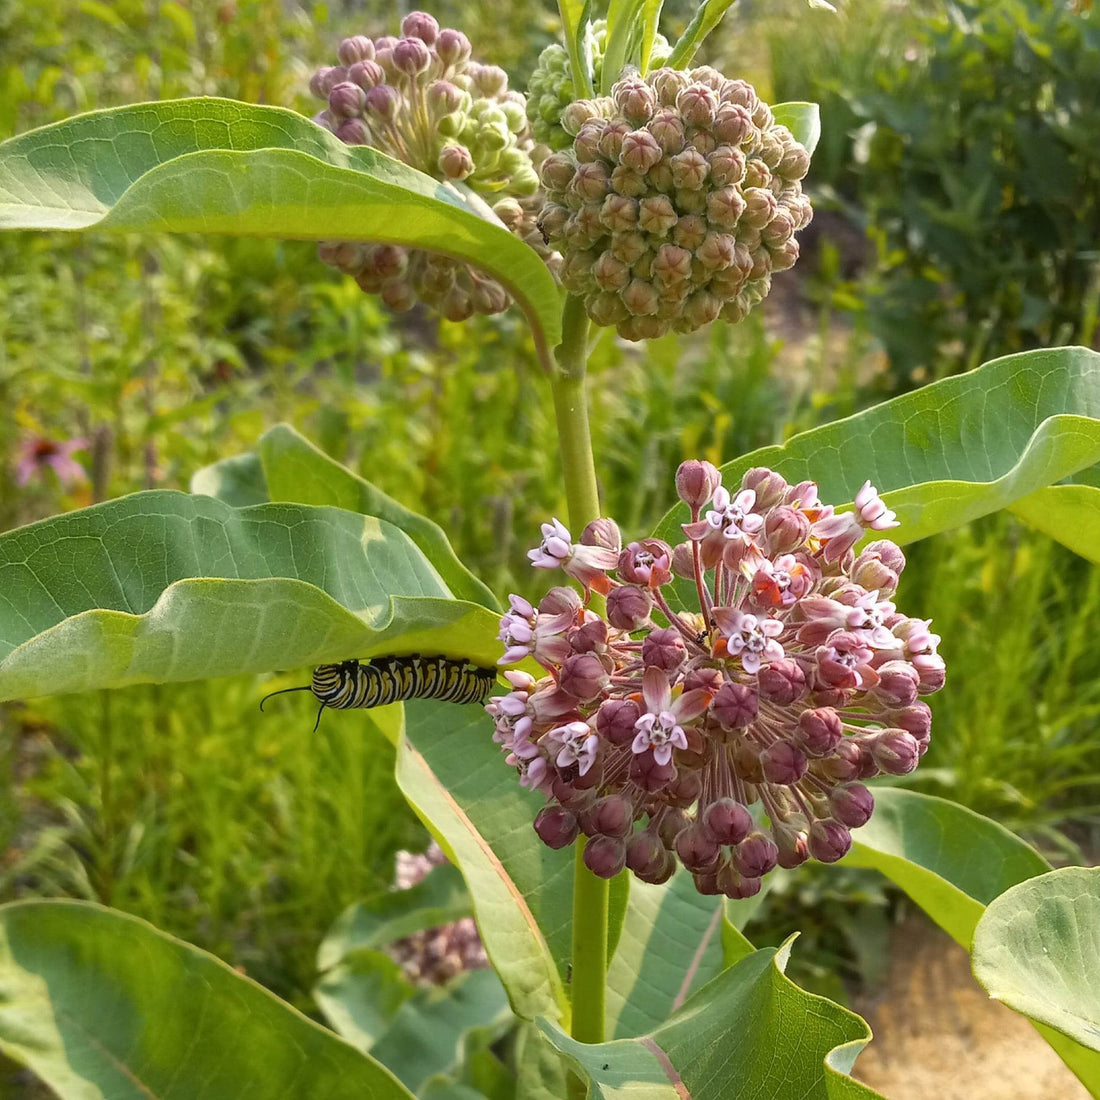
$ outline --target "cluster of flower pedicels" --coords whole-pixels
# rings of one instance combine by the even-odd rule
[[[901,615],[892,601],[905,556],[890,540],[873,540],[857,555],[853,549],[866,532],[896,526],[895,519],[869,482],[857,494],[852,512],[840,513],[820,502],[814,482],[791,485],[770,469],[752,468],[732,493],[711,463],[687,461],[677,472],[677,491],[692,513],[679,546],[648,538],[621,548],[617,527],[607,519],[589,524],[577,544],[559,521],[543,525],[543,543],[529,555],[538,568],[560,568],[584,587],[586,600],[570,587],[554,588],[536,607],[516,595],[501,622],[502,665],[532,658],[547,671],[540,680],[518,670],[504,673],[513,690],[487,704],[500,745],[526,787],[540,790],[549,801],[534,823],[539,837],[554,849],[587,835],[584,860],[593,873],[609,878],[628,866],[644,882],[665,882],[681,861],[701,892],[744,898],[759,892],[762,877],[778,865],[789,869],[808,859],[835,862],[851,848],[850,829],[863,825],[873,813],[873,795],[860,781],[879,774],[902,775],[913,770],[929,744],[931,709],[917,697],[940,689],[946,675],[929,622]],[[677,612],[671,605],[686,587],[697,610]],[[589,605],[593,591],[606,600],[602,615]]]
[[[538,180],[523,94],[510,90],[504,69],[472,60],[470,40],[459,30],[443,28],[426,12],[413,12],[402,21],[402,37],[350,37],[339,43],[339,66],[321,68],[311,77],[311,92],[328,103],[313,119],[350,145],[369,145],[437,179],[459,187],[468,198],[484,201],[487,215],[494,216],[554,264],[536,227]],[[441,255],[384,244],[329,241],[320,247],[321,258],[356,279],[365,292],[378,293],[391,309],[408,309],[420,299],[453,320],[463,320],[475,313],[497,313],[508,307],[509,299],[501,284],[467,265]]]
[[[411,983],[422,985],[443,985],[462,971],[487,968],[488,960],[473,917],[465,917],[456,921],[421,931],[395,941],[386,947],[386,953],[400,965],[405,976]],[[396,854],[395,888],[406,891],[419,883],[434,868],[448,862],[445,855],[433,839],[425,853],[413,853],[403,850]]]
[[[657,338],[671,330],[688,333],[719,318],[739,322],[770,290],[772,273],[792,268],[800,252],[793,234],[808,225],[813,213],[799,183],[809,170],[810,155],[746,81],[729,79],[705,66],[688,72],[660,67],[643,78],[629,70],[603,98],[569,104],[560,119],[573,138],[572,147],[547,156],[539,168],[547,200],[538,219],[549,245],[565,257],[560,279],[568,291],[583,296],[590,319],[632,340]]]

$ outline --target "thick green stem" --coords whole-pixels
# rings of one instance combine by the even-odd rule
[[[555,369],[552,377],[559,442],[570,526],[573,537],[578,539],[583,528],[600,514],[585,391],[588,321],[581,299],[570,296],[563,312],[563,339],[555,353]],[[572,1004],[572,1036],[580,1042],[601,1043],[605,1037],[605,1015],[609,882],[592,874],[583,863],[583,838],[577,841],[574,877],[571,998]]]

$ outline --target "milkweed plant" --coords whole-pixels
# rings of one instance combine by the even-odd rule
[[[444,531],[327,457],[288,425],[272,425],[251,451],[195,472],[190,492],[141,492],[0,534],[0,700],[242,673],[274,673],[272,691],[311,690],[322,714],[397,746],[395,782],[436,840],[429,857],[402,856],[397,889],[352,907],[318,949],[317,1024],[207,954],[121,913],[85,902],[24,901],[0,907],[0,1048],[64,1097],[573,1097],[876,1097],[849,1073],[871,1031],[848,1009],[798,988],[783,972],[793,944],[757,950],[741,930],[771,882],[811,861],[878,869],[968,950],[989,992],[1031,1019],[1093,1095],[1100,1095],[1094,968],[1080,937],[1100,908],[1100,883],[1085,869],[1052,870],[1038,853],[990,819],[906,787],[932,737],[930,695],[946,685],[934,624],[906,612],[903,545],[1004,507],[1093,561],[1100,557],[1100,357],[1080,347],[1012,355],[719,466],[689,454],[676,474],[677,505],[652,532],[623,531],[603,512],[587,414],[587,356],[601,328],[630,343],[742,321],[797,262],[811,204],[818,112],[813,103],[769,103],[741,74],[694,63],[698,46],[721,22],[730,0],[704,0],[678,38],[658,33],[659,2],[611,0],[605,11],[560,0],[562,39],[544,50],[525,93],[464,34],[424,12],[343,40],[309,82],[316,115],[205,97],[86,113],[0,143],[0,225],[3,229],[221,233],[316,241],[320,259],[395,311],[419,304],[454,322],[515,309],[525,321],[557,422],[561,511],[528,537],[531,567],[553,578],[541,600],[510,593],[506,605],[461,563]]]

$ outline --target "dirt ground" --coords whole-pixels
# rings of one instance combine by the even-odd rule
[[[1090,1100],[1086,1090],[1026,1020],[991,999],[972,977],[966,953],[937,928],[918,918],[912,918],[896,930],[886,986],[876,998],[852,1005],[872,1025],[874,1039],[857,1060],[854,1075],[892,1100]]]

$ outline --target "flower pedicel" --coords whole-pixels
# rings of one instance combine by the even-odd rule
[[[540,680],[518,670],[504,673],[514,690],[488,703],[498,741],[524,786],[542,791],[549,802],[534,821],[537,833],[553,849],[586,834],[585,863],[595,874],[610,878],[627,866],[644,882],[664,882],[681,861],[702,891],[741,898],[753,895],[774,866],[795,867],[810,857],[832,863],[850,850],[851,832],[871,817],[874,798],[861,781],[879,774],[903,775],[913,770],[929,744],[931,711],[918,697],[940,689],[946,673],[928,622],[901,615],[892,600],[906,559],[896,544],[881,538],[854,552],[863,534],[896,526],[895,518],[869,482],[858,492],[854,512],[838,513],[820,502],[813,482],[791,485],[767,468],[750,469],[735,492],[721,485],[720,473],[708,462],[686,462],[677,473],[677,491],[692,513],[679,546],[648,538],[621,549],[614,523],[598,519],[574,542],[559,521],[544,525],[542,544],[529,555],[535,568],[560,568],[586,589],[606,594],[606,613],[597,615],[572,588],[554,588],[536,607],[516,595],[500,625],[506,665],[531,656],[548,672]],[[693,610],[673,611],[671,585],[676,576],[695,582]]]

